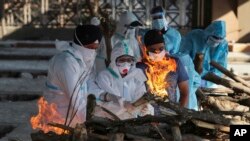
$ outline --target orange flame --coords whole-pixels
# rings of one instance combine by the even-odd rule
[[[150,93],[151,93],[162,98],[168,97],[168,94],[166,90],[169,85],[167,81],[166,82],[166,78],[169,72],[174,71],[176,71],[176,61],[173,59],[164,57],[162,61],[156,61],[158,62],[150,61],[150,60],[146,52],[146,48],[142,43],[141,36],[138,36],[137,39],[142,52],[143,58],[143,59],[148,66],[148,69],[146,70],[146,74],[148,78],[147,83]]]
[[[169,72],[174,71],[176,71],[176,63],[174,59],[164,57],[162,61],[152,62],[154,61],[150,62],[147,61],[146,63],[148,66],[147,71],[146,69],[146,74],[148,78],[147,82],[148,88],[149,86],[149,91],[156,96],[158,96],[162,98],[168,97],[168,94],[166,90],[167,89],[169,85],[167,81],[166,82],[166,78]]]
[[[30,121],[33,129],[40,129],[44,131],[46,133],[50,131],[56,132],[55,133],[60,135],[60,134],[64,133],[64,131],[63,129],[47,125],[49,124],[47,123],[54,122],[61,124],[64,124],[64,120],[57,111],[57,107],[54,103],[50,104],[42,97],[38,100],[38,103],[39,111],[38,115],[34,116],[31,117]]]

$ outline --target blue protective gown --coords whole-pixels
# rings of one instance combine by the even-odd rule
[[[180,49],[179,51],[184,54],[189,54],[192,59],[194,60],[196,53],[202,53],[204,54],[203,67],[203,71],[201,75],[202,76],[203,76],[209,72],[212,72],[219,76],[223,75],[222,74],[221,72],[209,64],[212,60],[218,63],[222,66],[226,68],[227,68],[227,63],[228,47],[228,43],[226,40],[222,40],[218,46],[214,47],[213,47],[209,44],[207,42],[209,36],[214,36],[219,37],[224,39],[226,35],[226,31],[225,22],[223,21],[215,21],[212,23],[204,30],[199,29],[193,30],[186,35],[186,36],[182,38]],[[213,83],[206,81],[201,85],[204,87],[210,87],[214,84]]]

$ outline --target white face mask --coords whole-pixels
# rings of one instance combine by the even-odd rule
[[[153,61],[158,62],[156,61],[161,61],[165,56],[166,55],[166,51],[164,50],[161,51],[161,52],[157,54],[158,53],[155,53],[149,52],[149,58]]]
[[[211,36],[209,38],[208,36],[207,43],[208,45],[215,48],[216,47],[222,42],[222,40],[218,40],[214,38]]]
[[[84,47],[80,41],[79,40],[76,34],[75,32],[75,34],[76,38],[78,42],[79,42],[81,46],[77,45],[75,47],[80,53],[82,55],[84,62],[85,60],[86,65],[88,65],[92,66],[94,62],[96,55],[97,54],[95,49],[91,49]]]
[[[132,64],[127,62],[123,62],[125,63],[121,63],[117,64],[118,69],[121,75],[122,74],[127,74],[130,69]]]

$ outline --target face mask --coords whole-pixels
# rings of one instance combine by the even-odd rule
[[[93,59],[94,61],[96,56],[96,53],[97,55],[96,50],[92,49],[90,49],[77,45],[74,47],[79,51],[82,56],[84,61],[86,62],[84,63],[91,63]]]
[[[214,47],[214,48],[218,46],[222,40],[218,40],[214,39],[211,35],[207,40],[207,44],[212,47]]]
[[[152,21],[152,27],[153,29],[162,30],[164,27],[164,23],[163,19],[156,19]]]
[[[164,51],[163,49],[161,52],[157,54],[158,53],[155,53],[149,52],[149,58],[152,60],[158,62],[156,61],[161,61],[164,57],[166,53],[165,49]]]
[[[96,55],[97,54],[95,49],[91,49],[84,47],[80,41],[79,40],[76,34],[75,32],[75,35],[77,40],[81,45],[82,46],[76,45],[75,47],[80,53],[82,55],[83,59],[87,65],[93,65]]]
[[[130,69],[132,64],[127,62],[123,62],[125,63],[121,63],[117,64],[118,69],[121,75],[122,74],[127,74]]]

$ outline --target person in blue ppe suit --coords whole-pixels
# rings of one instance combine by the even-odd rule
[[[226,33],[226,26],[225,21],[213,21],[205,30],[199,29],[194,30],[190,31],[185,37],[184,36],[181,43],[180,52],[185,54],[189,54],[192,59],[193,60],[194,60],[197,53],[200,53],[204,55],[203,63],[202,67],[203,67],[201,74],[201,76],[203,76],[209,72],[212,72],[221,77],[222,73],[212,66],[210,64],[211,61],[214,61],[218,63],[222,66],[226,68],[227,68],[228,43],[225,39]],[[214,87],[217,86],[210,82],[203,80],[202,79],[201,86],[204,87]]]
[[[179,58],[179,59],[182,63],[183,64],[186,71],[189,77],[188,83],[189,85],[189,99],[187,103],[186,108],[191,109],[198,111],[199,109],[196,93],[196,91],[199,87],[201,82],[201,78],[200,76],[195,70],[194,66],[193,61],[189,55],[187,54],[178,53],[174,55]],[[179,88],[177,94],[179,100],[180,93],[179,95]]]
[[[181,36],[179,32],[175,29],[169,26],[169,24],[166,18],[165,17],[165,11],[161,6],[157,6],[157,7],[152,8],[151,12],[152,22],[152,29],[154,29],[161,30],[161,31],[163,34],[165,44],[165,48],[169,53],[170,54],[175,54],[179,51],[179,47],[181,42]]]
[[[44,92],[44,97],[49,104],[53,103],[56,104],[58,112],[62,118],[66,118],[67,113],[70,102],[72,96],[72,102],[69,110],[71,114],[72,113],[76,113],[70,124],[68,119],[66,123],[71,125],[68,126],[75,127],[76,123],[81,123],[85,122],[86,118],[86,108],[88,92],[89,82],[94,79],[95,75],[94,64],[96,56],[96,51],[102,38],[102,34],[100,28],[96,26],[92,25],[78,25],[74,32],[73,38],[73,42],[59,41],[55,42],[56,47],[60,52],[57,54],[50,60],[48,68],[48,74],[46,82],[46,88]]]

